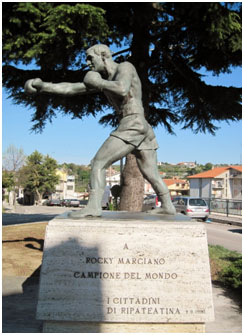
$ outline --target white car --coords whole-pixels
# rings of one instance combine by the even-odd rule
[[[203,219],[201,220],[206,221],[208,219],[209,215],[209,208],[207,203],[204,199],[195,197],[188,197],[181,196],[177,197],[174,197],[172,201],[172,202],[175,207],[177,212],[180,213],[184,214],[192,218],[199,219]]]

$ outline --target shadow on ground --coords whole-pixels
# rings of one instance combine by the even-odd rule
[[[227,230],[231,232],[234,233],[242,234],[242,229],[231,229]]]
[[[43,252],[44,242],[44,240],[43,239],[39,239],[32,237],[27,237],[23,239],[11,240],[3,240],[2,243],[8,243],[25,242],[37,242],[39,245],[39,247],[35,247],[34,244],[30,243],[26,244],[25,247],[35,250],[37,250]]]
[[[38,296],[39,277],[31,277],[22,283],[22,293],[3,295],[2,302],[2,307],[3,311],[2,316],[2,333],[42,333],[42,322],[37,320],[36,319],[36,308]],[[9,282],[15,281],[15,287],[19,286],[19,290],[21,290],[21,284],[22,278],[3,278],[3,287],[4,285],[4,279]]]
[[[51,220],[59,214],[25,214],[7,213],[3,213],[2,218],[2,225],[4,226],[20,224],[26,223],[43,222],[49,221]]]

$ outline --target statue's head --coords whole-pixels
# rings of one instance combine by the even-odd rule
[[[87,59],[87,63],[92,71],[100,72],[100,73],[104,72],[107,65],[107,61],[112,60],[112,57],[110,49],[105,45],[101,44],[98,44],[91,47],[86,51]]]
[[[110,51],[109,47],[103,44],[97,44],[87,49],[86,53],[87,55],[91,53],[93,53],[97,55],[102,57],[103,58],[108,58],[112,59],[111,51]]]

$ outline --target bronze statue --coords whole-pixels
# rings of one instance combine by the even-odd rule
[[[99,44],[93,46],[86,51],[87,56],[87,60],[90,70],[85,76],[83,82],[77,83],[67,83],[65,82],[56,84],[44,82],[38,78],[28,80],[25,85],[25,91],[29,94],[41,93],[50,94],[55,94],[67,96],[80,95],[90,93],[103,92],[118,114],[120,119],[119,125],[117,129],[111,133],[109,137],[99,149],[91,163],[92,168],[90,182],[91,190],[89,200],[86,208],[71,213],[70,217],[77,218],[88,216],[101,216],[102,211],[101,204],[106,182],[105,177],[106,169],[113,163],[130,153],[135,154],[138,166],[145,179],[149,181],[161,201],[161,207],[152,211],[161,214],[175,215],[176,212],[171,200],[168,188],[161,178],[158,171],[156,150],[158,146],[153,130],[144,117],[144,111],[142,103],[142,97],[141,82],[134,66],[128,62],[124,62],[119,64],[113,61],[110,49],[105,45]]]

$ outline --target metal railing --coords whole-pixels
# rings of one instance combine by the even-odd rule
[[[242,216],[242,201],[240,200],[226,199],[206,198],[205,199],[207,202],[209,207],[210,213],[219,213],[224,214],[227,216],[231,215],[235,215]]]

